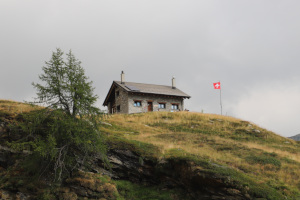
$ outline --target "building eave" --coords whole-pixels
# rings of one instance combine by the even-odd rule
[[[188,99],[192,97],[190,96],[186,96],[174,95],[164,94],[154,93],[138,92],[132,91],[127,93],[131,94],[144,95],[162,96],[164,97],[175,98],[179,98]]]
[[[103,103],[103,106],[107,106],[108,104],[108,100],[110,96],[112,91],[114,88],[114,87],[116,84],[117,83],[113,82],[109,90],[109,92],[108,92],[106,97]]]

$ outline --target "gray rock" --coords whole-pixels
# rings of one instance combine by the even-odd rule
[[[110,156],[109,159],[110,163],[119,165],[123,165],[123,162],[116,157],[114,156]]]
[[[105,122],[100,122],[100,123],[105,125],[112,126],[112,124]]]
[[[261,131],[257,129],[253,129],[253,132],[257,133],[261,133]]]

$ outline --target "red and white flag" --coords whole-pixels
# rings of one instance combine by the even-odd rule
[[[216,82],[218,83],[213,83],[214,87],[214,89],[221,89],[221,87],[220,82]]]

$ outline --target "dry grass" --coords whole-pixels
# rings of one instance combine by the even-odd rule
[[[276,148],[263,145],[255,143],[243,143],[243,145],[247,146],[249,148],[254,148],[259,149],[266,152],[271,153],[275,153],[281,157],[285,157],[298,162],[300,163],[300,153],[293,153]],[[294,148],[296,152],[297,150],[297,148]]]
[[[33,111],[31,110],[35,110],[39,107],[35,106],[31,106],[33,105],[23,103],[10,100],[6,100],[0,99],[0,111],[2,111],[15,114],[23,113]]]
[[[279,136],[252,123],[231,117],[212,114],[185,112],[172,113],[168,112],[155,112],[151,113],[146,113],[127,115],[120,114],[111,116],[105,121],[119,127],[118,131],[106,126],[102,131],[112,134],[117,133],[125,138],[153,144],[161,149],[163,155],[172,149],[181,149],[186,152],[206,158],[214,162],[229,166],[237,170],[251,174],[264,182],[269,182],[275,179],[294,188],[300,189],[300,147],[298,143],[289,139]],[[282,163],[280,168],[270,164],[255,164],[247,162],[247,156],[258,156],[262,155],[270,156],[274,155],[277,160]],[[129,130],[139,134],[131,134]],[[285,148],[276,148],[278,146]]]
[[[106,134],[155,145],[161,149],[161,156],[167,155],[170,150],[175,149],[180,149],[186,152],[206,159],[212,162],[227,166],[255,177],[258,180],[270,184],[274,184],[279,187],[289,187],[300,192],[300,144],[292,140],[279,136],[252,123],[231,117],[212,114],[208,114],[188,112],[179,112],[175,113],[165,112],[154,112],[150,113],[144,113],[127,115],[123,114],[119,114],[106,116],[100,120],[112,124],[112,126],[104,125],[101,126],[101,131]],[[12,113],[16,114],[31,111],[38,108],[31,105],[8,100],[0,100],[0,111]],[[263,163],[252,163],[251,159],[270,159]],[[271,163],[275,161],[280,163],[280,166]]]

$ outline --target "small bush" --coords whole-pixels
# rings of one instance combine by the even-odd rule
[[[282,160],[283,161],[290,164],[296,164],[298,163],[294,160],[290,159],[286,157],[283,157]]]
[[[12,114],[6,111],[0,110],[0,122],[4,120],[2,119],[9,118],[11,115]]]
[[[137,200],[145,199],[150,200],[173,200],[172,196],[174,196],[171,194],[176,192],[172,191],[168,191],[164,190],[164,191],[155,186],[145,186],[132,183],[128,181],[118,180],[120,181],[115,181],[119,193],[124,199]]]
[[[257,163],[262,165],[266,165],[269,164],[279,168],[281,167],[281,162],[277,159],[276,158],[264,155],[257,156],[253,155],[246,157],[246,161],[251,164],[255,164]]]
[[[52,200],[57,198],[51,193],[52,192],[48,189],[46,189],[42,191],[37,197],[37,199],[44,200]]]
[[[42,175],[39,173],[54,171],[54,181],[61,181],[63,177],[68,176],[76,166],[82,165],[86,159],[96,153],[101,154],[105,158],[106,147],[103,142],[103,137],[97,130],[97,125],[87,120],[74,118],[66,114],[60,110],[52,110],[44,109],[28,113],[22,115],[24,120],[25,121],[15,125],[15,128],[11,130],[21,131],[24,137],[19,140],[8,143],[14,150],[30,150],[32,152],[25,161],[24,166],[31,172],[36,170],[37,174],[35,175]]]

